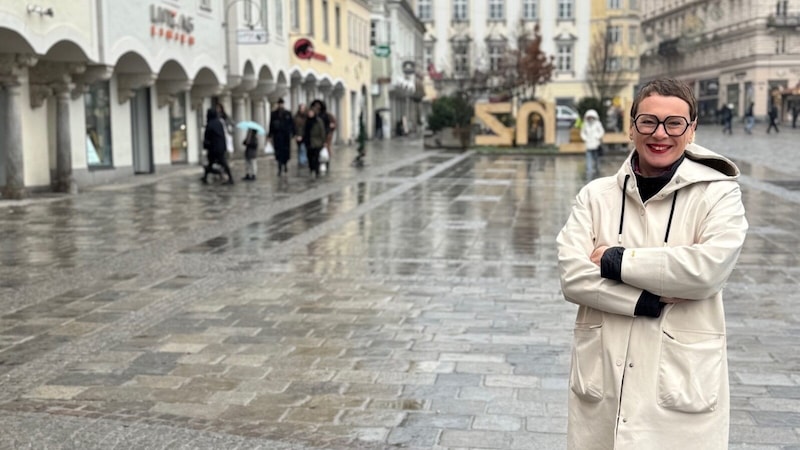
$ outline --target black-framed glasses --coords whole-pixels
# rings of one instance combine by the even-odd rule
[[[635,118],[633,122],[638,133],[645,135],[653,135],[661,124],[662,124],[667,135],[671,137],[679,137],[685,134],[691,124],[684,116],[668,116],[661,122],[657,116],[649,114],[640,114]]]

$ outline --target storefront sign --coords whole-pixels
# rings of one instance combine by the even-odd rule
[[[162,6],[152,5],[150,7],[151,31],[151,36],[156,37],[162,37],[169,41],[173,40],[182,44],[194,45],[195,39],[192,35],[194,28],[193,17],[180,13],[176,10]]]
[[[268,39],[268,35],[265,29],[256,29],[252,30],[248,29],[238,29],[237,32],[237,44],[263,44],[267,43]]]
[[[373,52],[376,57],[386,57],[390,56],[391,52],[390,47],[387,45],[379,45],[374,48]]]

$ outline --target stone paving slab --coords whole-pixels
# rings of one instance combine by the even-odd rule
[[[582,182],[582,158],[567,156],[479,156],[468,153],[412,152],[397,158],[398,147],[371,148],[374,165],[364,172],[335,165],[329,177],[318,182],[261,180],[255,185],[201,187],[191,175],[162,178],[156,184],[97,190],[64,202],[51,201],[13,206],[15,219],[0,219],[0,231],[9,228],[20,241],[0,258],[8,290],[14,290],[0,319],[0,430],[0,448],[100,448],[557,449],[565,447],[567,377],[574,306],[561,299],[556,271],[554,239]],[[790,189],[769,183],[755,164],[743,187],[751,232],[726,294],[733,406],[731,448],[797,449],[800,379],[795,351],[799,315],[793,314],[799,270],[796,257],[798,216]],[[105,236],[92,247],[84,228],[119,213],[121,225],[101,228]],[[77,253],[35,243],[47,233],[78,244]],[[606,158],[601,169],[610,173],[621,161],[622,154]],[[158,220],[156,227],[143,226],[144,220]],[[17,255],[29,249],[45,253]]]

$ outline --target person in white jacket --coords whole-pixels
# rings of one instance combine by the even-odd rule
[[[599,119],[597,111],[593,109],[590,109],[585,112],[581,129],[580,135],[586,146],[586,172],[587,180],[591,180],[593,176],[599,173],[599,148],[601,145],[604,134],[604,129]]]
[[[723,450],[728,448],[730,402],[726,348],[726,330],[722,291],[742,249],[748,227],[737,177],[741,173],[731,160],[693,143],[699,107],[691,89],[677,80],[656,80],[644,85],[632,104],[630,135],[634,149],[615,175],[591,180],[578,194],[569,219],[557,237],[560,278],[564,300],[579,305],[575,322],[569,385],[567,448],[571,450],[684,450],[688,449]]]

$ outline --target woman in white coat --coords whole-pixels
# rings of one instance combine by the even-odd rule
[[[583,122],[581,128],[580,135],[585,144],[586,150],[586,172],[587,180],[591,180],[595,174],[599,172],[599,149],[602,143],[602,139],[604,135],[604,128],[600,122],[598,113],[593,109],[589,109],[584,113]]]
[[[739,169],[729,160],[693,143],[697,121],[697,103],[690,88],[678,80],[656,80],[643,87],[632,104],[630,136],[635,148],[616,175],[593,180],[580,191],[570,216],[557,238],[562,289],[566,300],[579,305],[575,324],[568,408],[568,448],[577,450],[606,449],[727,449],[729,428],[729,392],[722,288],[736,264],[748,228],[738,182]]]

